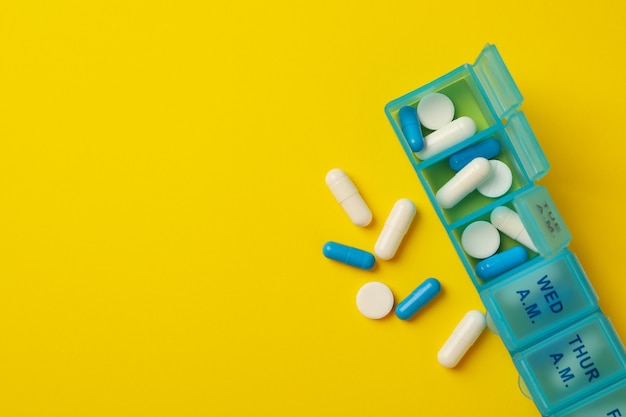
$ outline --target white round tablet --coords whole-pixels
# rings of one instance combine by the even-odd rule
[[[461,237],[461,244],[466,253],[476,259],[485,259],[495,254],[500,246],[500,235],[497,229],[490,223],[486,221],[476,221],[467,226],[464,230]]]
[[[420,123],[427,128],[433,130],[439,129],[452,121],[454,117],[455,109],[451,100],[446,96],[440,93],[433,93],[424,97],[417,105],[417,112]]]
[[[490,160],[491,170],[490,174],[477,188],[478,192],[487,197],[494,198],[502,196],[511,188],[512,182],[512,173],[509,167],[504,162],[497,160]]]
[[[356,297],[356,302],[358,310],[366,317],[372,319],[379,319],[384,317],[392,310],[394,303],[394,296],[388,286],[380,282],[369,282],[362,286],[359,290]]]

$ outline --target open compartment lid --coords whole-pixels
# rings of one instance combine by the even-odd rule
[[[506,118],[521,105],[523,98],[495,45],[488,44],[482,51],[473,66],[474,71],[497,116],[501,118]]]

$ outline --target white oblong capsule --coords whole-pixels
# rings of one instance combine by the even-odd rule
[[[501,232],[512,239],[520,243],[533,251],[538,252],[538,251],[527,232],[519,216],[516,212],[505,206],[500,206],[493,210],[490,216],[491,223]]]
[[[491,170],[491,165],[487,159],[482,157],[479,157],[474,159],[457,173],[445,184],[440,188],[435,197],[440,206],[445,209],[452,208],[473,191],[486,179],[489,177]]]
[[[390,259],[394,256],[412,221],[416,212],[415,204],[409,199],[404,198],[397,201],[394,205],[377,240],[374,249],[375,254],[382,260],[386,260]]]
[[[424,160],[436,155],[472,136],[476,131],[476,124],[470,117],[462,116],[424,137],[424,147],[422,151],[414,153],[419,159]]]
[[[355,225],[363,227],[369,225],[372,219],[372,213],[354,184],[344,171],[338,168],[329,171],[326,176],[326,183],[332,193],[337,201],[342,207],[350,219]]]
[[[438,353],[438,360],[441,365],[448,368],[452,368],[456,366],[470,348],[482,333],[486,326],[486,320],[485,316],[481,311],[475,310],[471,310],[465,315],[453,331]]]

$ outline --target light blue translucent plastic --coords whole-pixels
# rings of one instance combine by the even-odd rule
[[[537,185],[536,181],[546,175],[550,166],[528,121],[520,108],[523,98],[495,46],[487,44],[474,64],[466,64],[388,103],[385,112],[396,135],[469,276],[480,295],[493,322],[541,414],[546,417],[626,417],[626,351],[607,318],[600,311],[597,297],[576,257],[567,249],[572,237],[546,188]],[[416,107],[423,97],[436,92],[448,95],[455,107],[455,118],[465,116],[473,118],[477,128],[474,135],[423,161],[418,158],[404,134],[399,119],[399,110],[406,106]],[[509,270],[502,270],[491,276],[479,276],[477,269],[482,261],[466,254],[461,244],[462,231],[474,221],[490,221],[490,213],[498,206],[505,206],[517,213],[537,252],[526,247],[515,249],[521,260],[526,254],[527,260]],[[501,160],[512,170],[512,187],[502,197],[490,198],[473,191],[453,208],[445,209],[439,206],[435,198],[436,193],[457,171],[467,157],[450,160],[453,155],[476,152],[476,147],[486,143],[500,147],[499,153],[488,158]],[[502,233],[496,257],[521,244]],[[421,127],[422,137],[432,132]]]
[[[597,297],[575,255],[566,249],[554,257],[540,262],[481,292],[480,296],[504,343],[509,351],[515,352],[542,338],[547,337],[556,331],[598,310]]]
[[[505,198],[494,200],[451,225],[446,228],[459,257],[463,263],[474,284],[479,291],[499,281],[519,272],[521,268],[528,268],[539,262],[541,257],[548,258],[565,249],[571,240],[571,235],[546,188],[542,186],[535,185],[520,190]],[[506,206],[517,212],[531,239],[540,253],[525,249],[529,259],[520,267],[503,271],[498,276],[487,276],[481,277],[478,268],[485,263],[467,255],[461,246],[461,238],[463,230],[471,223],[479,220],[490,221],[490,213],[497,207],[502,205]],[[519,243],[501,234],[501,242],[498,254],[520,245]]]
[[[473,67],[477,77],[484,88],[484,91],[493,107],[495,112],[502,118],[506,118],[512,112],[520,106],[523,98],[495,45],[487,45],[483,50],[477,59]]]
[[[549,415],[560,409],[586,399],[591,395],[626,377],[626,355],[622,344],[605,315],[598,313],[577,322],[554,336],[514,355],[513,360],[537,407],[543,415]]]
[[[553,255],[568,245],[572,237],[561,215],[551,197],[545,187],[538,186],[521,193],[513,202],[514,206],[534,244],[542,255],[548,257]]]
[[[577,404],[574,406],[554,414],[553,417],[617,417],[626,416],[626,379],[590,397],[583,405]]]

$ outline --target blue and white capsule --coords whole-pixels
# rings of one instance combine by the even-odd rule
[[[368,252],[360,249],[335,242],[329,241],[323,245],[323,253],[326,258],[340,262],[355,267],[366,270],[369,270],[373,268],[375,264],[375,256]]]
[[[490,138],[478,144],[466,148],[450,156],[448,163],[451,169],[457,172],[460,170],[474,159],[478,157],[482,157],[489,160],[495,157],[500,153],[501,147],[500,143],[495,138]]]
[[[413,152],[418,152],[422,150],[424,146],[424,141],[416,109],[410,106],[405,106],[400,109],[398,116],[400,123],[401,129],[410,147]]]
[[[484,280],[490,280],[526,262],[528,258],[528,252],[521,246],[517,246],[494,255],[481,261],[476,264],[476,273],[478,277]]]
[[[413,291],[413,292],[397,305],[395,312],[397,317],[403,320],[409,320],[439,294],[441,290],[441,284],[436,278],[428,278]]]

